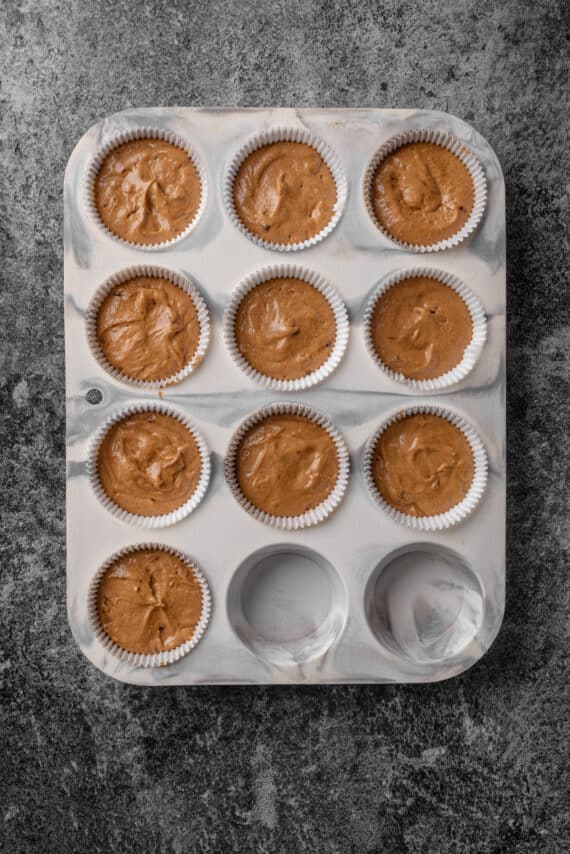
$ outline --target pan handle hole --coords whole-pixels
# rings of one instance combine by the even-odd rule
[[[91,405],[97,405],[101,403],[103,398],[102,392],[96,388],[92,388],[87,391],[85,398],[87,402]]]

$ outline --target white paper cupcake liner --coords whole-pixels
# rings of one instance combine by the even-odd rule
[[[394,244],[408,251],[422,253],[434,252],[450,248],[459,244],[477,228],[485,210],[487,199],[487,181],[482,165],[464,141],[443,130],[427,129],[419,129],[405,132],[392,137],[375,153],[366,170],[363,185],[364,201],[371,220],[381,233]],[[436,144],[446,148],[458,157],[467,168],[473,180],[474,194],[473,208],[467,221],[457,233],[432,245],[422,245],[405,243],[392,236],[378,221],[374,212],[371,199],[372,183],[375,172],[380,163],[390,154],[403,146],[415,142],[427,142]]]
[[[210,327],[208,307],[196,288],[187,277],[169,269],[153,265],[136,265],[121,270],[104,281],[96,291],[88,307],[85,319],[87,340],[93,356],[101,367],[112,377],[118,381],[136,387],[151,390],[168,386],[179,382],[194,372],[205,356],[210,341]],[[153,381],[138,380],[123,373],[108,362],[100,345],[97,334],[97,318],[100,307],[111,290],[118,285],[139,277],[162,278],[174,284],[191,297],[197,313],[200,331],[197,347],[191,359],[181,370],[167,378]]]
[[[277,402],[266,406],[252,413],[241,423],[231,439],[226,455],[225,466],[226,479],[233,496],[243,509],[255,519],[274,528],[289,530],[297,530],[316,525],[324,521],[339,505],[347,488],[350,469],[350,457],[345,441],[338,430],[325,415],[309,406],[285,402]],[[237,450],[242,439],[251,427],[270,416],[288,414],[304,416],[325,429],[334,442],[338,457],[339,472],[334,488],[324,501],[316,507],[299,516],[275,517],[257,508],[242,494],[237,478],[235,467]]]
[[[198,644],[206,630],[211,615],[211,596],[206,579],[194,560],[183,552],[166,545],[150,542],[126,547],[116,552],[103,563],[92,578],[88,596],[88,617],[92,631],[105,650],[121,661],[131,666],[150,668],[166,666],[174,663],[187,654]],[[97,598],[98,590],[105,572],[117,560],[135,552],[149,549],[155,551],[164,551],[181,559],[192,571],[201,588],[202,594],[202,614],[191,638],[172,650],[149,654],[136,653],[130,652],[115,644],[101,626],[97,609]]]
[[[200,433],[189,418],[166,403],[151,401],[122,407],[106,420],[93,437],[88,454],[87,472],[92,490],[99,501],[115,518],[137,527],[152,529],[164,528],[173,525],[190,515],[201,502],[207,490],[210,477],[211,467],[209,451],[205,441]],[[169,513],[155,516],[145,516],[131,513],[120,507],[107,495],[101,484],[98,472],[98,453],[101,442],[109,429],[115,424],[128,416],[145,412],[151,412],[163,414],[175,418],[187,428],[197,443],[202,465],[200,479],[194,492],[184,504]]]
[[[364,478],[373,502],[392,519],[413,529],[423,531],[440,531],[449,528],[465,519],[475,508],[483,495],[487,481],[487,456],[482,442],[474,428],[459,414],[448,408],[440,405],[418,404],[401,408],[385,418],[366,445],[363,461]],[[461,430],[469,442],[472,451],[474,463],[474,473],[471,485],[463,500],[447,511],[438,515],[419,517],[402,513],[387,502],[376,487],[373,476],[373,460],[376,444],[379,438],[389,425],[402,418],[420,413],[437,415],[444,418]]]
[[[248,140],[239,150],[233,159],[225,177],[223,188],[223,198],[227,214],[238,230],[258,246],[284,252],[296,251],[315,245],[329,235],[339,222],[346,202],[348,191],[347,180],[340,159],[334,150],[322,139],[304,128],[278,127],[273,129],[260,132]],[[250,232],[241,220],[235,208],[233,197],[233,185],[239,169],[246,157],[258,149],[275,142],[296,142],[308,144],[318,152],[330,170],[336,186],[337,196],[331,219],[321,231],[306,241],[290,244],[280,244],[266,241]]]
[[[405,385],[412,390],[427,392],[439,391],[457,383],[466,377],[474,367],[482,351],[487,335],[487,329],[485,313],[480,301],[466,285],[457,277],[450,273],[430,267],[416,267],[393,273],[383,280],[374,291],[366,306],[363,322],[365,345],[371,357],[389,378]],[[381,359],[375,350],[372,338],[371,324],[375,307],[380,297],[388,290],[402,280],[418,277],[430,277],[452,288],[462,299],[468,308],[472,323],[472,338],[465,350],[461,361],[452,369],[436,378],[421,380],[412,379],[391,370]]]
[[[171,131],[163,129],[150,127],[143,127],[124,131],[114,137],[99,149],[87,166],[84,182],[84,197],[87,214],[92,221],[98,224],[105,233],[121,244],[130,246],[143,251],[155,251],[164,249],[186,238],[194,229],[198,223],[206,207],[208,194],[208,183],[206,170],[196,152],[185,139]],[[94,197],[94,187],[97,176],[105,158],[112,150],[127,142],[142,139],[160,139],[173,144],[186,152],[198,173],[201,185],[201,196],[199,206],[193,219],[180,234],[168,240],[153,244],[142,244],[126,240],[113,232],[103,223],[97,210]]]
[[[347,309],[339,294],[322,276],[303,267],[290,264],[282,264],[273,266],[264,267],[246,277],[233,292],[225,308],[223,319],[223,329],[225,344],[234,361],[246,375],[268,389],[283,392],[300,391],[311,387],[323,381],[336,369],[345,352],[349,335],[349,323]],[[302,377],[289,380],[274,379],[256,370],[239,351],[235,337],[235,320],[240,305],[244,297],[256,286],[273,278],[294,278],[309,283],[325,297],[333,312],[336,326],[336,335],[334,347],[327,361],[313,372]]]

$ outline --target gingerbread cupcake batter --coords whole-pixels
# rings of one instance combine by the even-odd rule
[[[98,312],[96,324],[97,339],[107,361],[123,374],[133,379],[144,381],[157,381],[172,377],[188,364],[196,351],[200,335],[200,326],[195,305],[190,295],[166,279],[150,277],[138,277],[115,286],[105,298]]]
[[[403,417],[389,425],[377,441],[373,456],[372,473],[375,485],[386,502],[404,514],[421,517],[437,515],[445,512],[463,500],[470,489],[474,474],[474,460],[470,444],[462,431],[446,419],[437,415],[420,413]]]
[[[279,244],[292,244],[306,241],[319,233],[332,218],[337,197],[336,186],[330,170],[319,153],[311,145],[295,142],[276,142],[259,148],[247,156],[241,165],[234,180],[233,191],[234,204],[238,217],[251,233],[268,242]]]
[[[293,278],[275,278],[257,285],[245,295],[240,304],[235,318],[234,333],[237,349],[251,366],[264,375],[279,380],[289,380],[307,376],[325,363],[333,351],[336,335],[336,324],[333,310],[324,295],[307,282]]]
[[[467,306],[461,297],[450,287],[432,278],[421,276],[402,280],[393,285],[380,296],[375,305],[370,324],[370,335],[374,350],[386,367],[410,379],[423,380],[439,377],[454,368],[461,360],[472,337],[472,320]]]
[[[414,142],[397,149],[380,162],[373,177],[371,188],[371,203],[378,223],[394,238],[408,244],[425,246],[435,244],[456,234],[468,220],[474,204],[474,186],[469,170],[457,156],[443,146],[426,142]]]
[[[101,627],[116,645],[129,652],[143,654],[154,654],[174,649],[192,638],[202,614],[203,604],[202,588],[191,568],[177,556],[161,550],[146,549],[135,551],[116,560],[105,572],[97,591],[97,613]]]
[[[157,412],[143,412],[126,416],[109,428],[99,447],[97,463],[100,483],[107,496],[121,508],[135,515],[152,516],[167,514],[180,507],[188,501],[197,488],[202,470],[202,463],[197,442],[186,426],[175,417]]]
[[[275,517],[298,516],[322,503],[334,489],[339,473],[339,459],[334,442],[325,429],[304,416],[291,414],[270,415],[250,428],[239,444],[235,462],[237,479],[242,494],[257,508]]]
[[[159,139],[141,139],[127,142],[113,149],[105,158],[100,168],[94,184],[94,199],[97,211],[102,221],[112,233],[132,243],[144,245],[159,244],[178,236],[192,222],[199,208],[202,190],[199,174],[186,151],[172,143]]]

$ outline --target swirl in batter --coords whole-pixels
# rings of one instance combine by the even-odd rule
[[[237,348],[250,365],[262,374],[278,380],[296,379],[310,374],[326,362],[334,346],[336,335],[336,324],[334,314],[328,301],[318,290],[308,283],[294,278],[274,278],[256,286],[243,297],[236,315],[234,332]]]
[[[370,324],[370,331],[374,350],[383,363],[393,371],[411,379],[422,380],[438,377],[448,372],[460,362],[472,337],[472,320],[465,301],[450,287],[430,277],[413,277],[396,283],[381,295],[375,305]]]
[[[234,180],[233,191],[234,206],[240,219],[250,232],[263,240],[278,244],[291,244],[305,241],[318,234],[332,218],[337,197],[336,186],[330,170],[318,152],[309,144],[294,142],[277,142],[262,147],[249,154],[241,165]]]
[[[464,499],[470,488],[474,474],[474,462],[471,447],[464,433],[445,418],[431,414],[416,414],[403,417],[389,425],[376,442],[372,464],[372,473],[375,485],[386,502],[404,514],[420,517],[431,516],[446,512]]]
[[[196,309],[192,298],[180,288],[163,278],[139,277],[114,287],[104,300],[98,312],[96,326],[97,337],[103,354],[109,363],[123,374],[134,379],[146,381],[157,381],[172,377],[191,361],[199,341],[200,327]]]
[[[195,217],[199,207],[201,196],[201,183],[199,175],[187,152],[174,144],[158,139],[143,139],[127,142],[113,149],[105,158],[96,177],[94,189],[94,201],[100,218],[112,233],[132,243],[145,245],[162,243],[179,235]]]
[[[153,516],[166,514],[182,506],[195,492],[201,475],[202,463],[196,440],[185,425],[172,416],[154,412],[143,412],[127,416],[110,427],[99,446],[98,457],[98,475],[103,490],[115,504],[132,514],[146,516]]]
[[[403,146],[387,156],[378,166],[372,180],[371,203],[378,223],[394,238],[412,245],[432,245],[457,233],[468,220],[474,204],[474,186],[469,170],[457,156],[443,146],[432,143],[418,142]]]
[[[236,474],[241,493],[257,508],[275,517],[298,516],[322,503],[332,491],[338,478],[339,470],[338,456],[334,442],[325,429],[304,416],[290,414],[270,415],[250,428],[239,444],[236,456]]]
[[[201,617],[203,605],[202,589],[195,575],[187,564],[175,555],[159,550],[145,549],[133,552],[118,559],[105,571],[97,592],[97,611],[100,624],[107,635],[117,646],[132,653],[151,654],[172,650],[191,638]]]

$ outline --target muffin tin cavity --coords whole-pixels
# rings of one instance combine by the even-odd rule
[[[347,594],[338,573],[329,561],[315,551],[291,544],[268,546],[249,556],[238,568],[231,580],[227,597],[227,611],[230,624],[242,642],[251,652],[278,667],[292,665],[301,666],[312,659],[324,655],[341,634],[347,618]]]
[[[69,158],[64,187],[64,245],[67,456],[67,573],[69,622],[80,649],[96,667],[119,680],[139,685],[425,683],[460,674],[483,656],[499,630],[504,606],[505,504],[505,194],[499,162],[486,141],[463,121],[442,113],[412,110],[139,108],[108,117],[86,132]],[[148,535],[156,533],[162,548],[188,558],[207,580],[207,631],[190,655],[154,633],[151,646],[131,642],[120,630],[125,612],[108,604],[99,625],[92,607],[97,577],[122,550],[148,546]],[[110,233],[98,216],[93,191],[100,165],[115,147],[151,139],[173,144],[190,157],[200,177],[201,196],[194,220],[163,244],[132,243]],[[366,179],[386,154],[414,140],[447,147],[457,155],[472,175],[475,197],[471,214],[459,232],[433,246],[406,246],[381,231],[371,214]],[[168,147],[130,147],[106,162],[118,168],[123,161],[134,181],[133,216],[141,216],[136,169],[158,172],[179,161]],[[399,416],[420,411],[442,416],[452,425],[416,420],[386,434],[381,446],[388,464],[370,469],[375,440]],[[247,229],[233,203],[234,178],[251,154],[240,204],[256,233]],[[403,280],[433,277],[439,285],[410,284],[379,306],[373,342],[370,325],[376,302]],[[153,206],[143,236],[152,236],[160,195],[177,185],[173,178],[148,189]],[[104,213],[112,210],[113,174],[98,195]],[[123,225],[128,194],[118,180],[117,218]],[[156,588],[153,616],[171,601]],[[285,195],[275,191],[275,174],[285,181],[291,179]],[[261,189],[260,167],[271,166],[271,180]],[[184,215],[184,197],[165,227]],[[163,560],[155,571],[160,584],[168,574]],[[155,150],[164,162],[152,164],[143,154]],[[397,436],[405,443],[405,463],[399,457]],[[459,329],[450,346],[445,332]]]
[[[195,286],[188,277],[166,268],[154,265],[136,265],[117,272],[104,281],[97,289],[89,305],[86,316],[86,333],[89,346],[96,361],[109,375],[120,382],[143,389],[157,389],[180,382],[194,372],[206,355],[210,338],[210,323],[208,307]],[[179,369],[151,380],[134,377],[108,360],[98,330],[100,313],[109,296],[133,282],[154,284],[158,292],[164,282],[177,288],[184,298],[189,298],[194,308],[192,322],[195,345],[185,360],[181,360]],[[125,340],[119,341],[125,357],[138,365],[143,357],[150,361],[154,335],[158,343],[157,352],[161,348],[168,354],[169,349],[176,357],[179,346],[175,336],[183,333],[184,316],[167,296],[160,304],[150,296],[144,305],[139,294],[130,303],[128,311],[117,312],[113,334],[117,341],[117,331],[130,332],[132,348],[125,348]],[[149,321],[145,325],[145,312]]]
[[[232,438],[226,454],[225,465],[226,480],[233,496],[240,506],[255,519],[272,527],[290,530],[297,530],[320,524],[338,507],[347,489],[350,465],[346,444],[340,433],[324,414],[305,405],[282,402],[269,405],[251,414],[242,422]],[[330,464],[330,449],[336,454],[336,477],[318,504],[293,515],[276,515],[254,504],[244,493],[240,485],[240,450],[253,430],[265,422],[271,424],[272,434],[256,441],[243,466],[263,481],[262,488],[272,499],[274,491],[283,490],[286,480],[295,492],[296,503],[302,502],[305,488],[319,490],[321,481],[325,481]],[[290,433],[289,428],[283,429],[275,423],[282,415],[318,428],[318,436],[312,435],[308,438]],[[270,459],[272,454],[276,455],[272,465]],[[273,484],[266,483],[269,477]]]
[[[373,292],[366,305],[363,322],[365,344],[371,358],[388,377],[414,391],[431,392],[443,390],[458,383],[466,377],[474,367],[483,349],[487,335],[487,327],[484,309],[479,300],[465,283],[452,274],[432,267],[414,267],[407,270],[402,270],[391,274],[380,282]],[[429,379],[415,379],[387,366],[377,351],[374,341],[374,331],[375,311],[379,302],[385,294],[393,289],[397,290],[400,283],[417,280],[432,280],[448,287],[464,302],[471,321],[471,337],[462,355],[449,370]],[[433,314],[437,316],[438,302],[434,301],[425,311],[422,305],[415,306],[415,321],[409,315],[407,328],[403,331],[402,338],[405,346],[410,350],[429,347],[429,337],[431,326],[441,320],[445,321],[445,314],[440,318],[431,314],[429,309],[435,309]],[[445,339],[442,335],[442,344],[445,345]]]
[[[349,322],[347,310],[342,299],[334,287],[318,273],[300,266],[291,264],[281,264],[263,268],[248,275],[233,292],[224,310],[223,329],[226,346],[237,366],[250,378],[268,389],[284,392],[304,390],[324,381],[335,369],[341,361],[347,346],[349,334]],[[240,348],[236,334],[236,324],[244,298],[262,284],[285,280],[293,280],[308,284],[326,300],[332,312],[335,328],[331,335],[330,353],[324,362],[302,376],[291,379],[277,379],[252,366]],[[265,338],[263,342],[266,357],[277,363],[288,343],[291,344],[291,360],[295,352],[295,337],[300,330],[295,315],[283,316],[270,303],[266,308],[266,315],[258,318],[264,324]],[[313,322],[309,311],[306,321],[309,325]]]
[[[88,165],[84,185],[84,201],[89,218],[105,233],[121,244],[145,251],[154,251],[167,248],[189,236],[200,220],[206,207],[208,195],[208,184],[207,175],[201,159],[192,145],[184,138],[171,130],[165,128],[148,126],[128,129],[112,136],[107,142],[99,146]],[[187,155],[200,182],[200,195],[197,208],[187,223],[172,238],[145,242],[131,241],[112,231],[101,219],[96,202],[96,182],[107,157],[115,150],[126,144],[145,140],[162,141],[184,151]],[[140,171],[134,175],[131,184],[131,204],[140,206],[141,210],[156,209],[159,221],[164,214],[163,208],[169,203],[169,192],[161,183],[159,176],[144,175]],[[172,201],[176,204],[178,191],[169,190],[174,196]]]
[[[428,664],[453,659],[476,639],[484,618],[484,594],[477,576],[458,553],[439,545],[425,543],[406,546],[388,555],[374,570],[365,588],[364,605],[369,627],[379,643],[392,653],[415,662]]]
[[[233,159],[224,181],[224,200],[226,211],[236,228],[258,246],[279,251],[289,252],[311,247],[331,234],[341,217],[347,197],[347,180],[339,157],[329,144],[315,134],[304,128],[296,127],[279,127],[271,130],[257,133],[244,143]],[[240,217],[234,201],[234,187],[241,167],[249,156],[260,149],[280,142],[291,143],[300,143],[314,149],[328,167],[336,188],[336,199],[332,207],[331,215],[319,232],[303,240],[295,242],[271,242],[251,232]],[[268,196],[268,205],[279,207],[279,183],[283,183],[285,193],[287,189],[287,180],[285,175],[281,174],[276,187]],[[302,191],[300,184],[297,190]]]
[[[381,234],[393,244],[411,252],[428,253],[452,248],[460,243],[478,227],[485,211],[487,200],[487,183],[485,173],[479,160],[464,141],[448,132],[431,128],[410,130],[394,136],[385,143],[373,156],[366,170],[363,185],[364,200],[371,220]],[[431,243],[411,243],[397,238],[378,221],[374,210],[373,185],[377,170],[386,159],[400,149],[417,144],[427,144],[445,148],[458,158],[468,171],[471,177],[473,198],[469,215],[464,223],[458,226],[457,230],[450,235]],[[405,206],[409,206],[412,213],[423,207],[429,212],[432,205],[441,209],[446,207],[445,188],[437,186],[437,181],[424,163],[416,177],[418,181],[417,186],[400,187]]]
[[[123,661],[133,666],[145,668],[163,667],[174,663],[194,649],[201,639],[207,627],[212,607],[209,587],[205,577],[193,558],[178,550],[160,543],[143,543],[124,548],[109,557],[98,569],[90,583],[88,599],[88,617],[90,630],[104,649],[119,661]],[[117,645],[105,630],[101,623],[99,609],[99,590],[106,572],[121,560],[136,557],[139,552],[170,556],[183,565],[199,589],[201,600],[197,617],[191,636],[172,649],[149,653],[132,652]],[[148,589],[142,591],[140,587],[133,591],[133,586],[128,590],[116,590],[115,607],[127,608],[132,605],[129,629],[140,635],[145,636],[145,621],[149,619],[155,624],[163,622],[161,629],[167,633],[173,626],[167,626],[169,606],[167,589],[156,580],[151,578]],[[185,616],[184,608],[178,617]]]
[[[448,529],[467,518],[475,509],[482,497],[487,483],[488,465],[484,446],[476,430],[456,411],[440,405],[418,404],[413,406],[404,407],[385,418],[367,443],[363,459],[364,478],[373,503],[393,520],[413,529],[425,531],[436,531]],[[445,420],[464,435],[471,452],[473,473],[466,492],[459,502],[447,510],[431,515],[415,515],[405,512],[390,504],[377,487],[374,477],[375,460],[378,441],[391,425],[417,415],[435,416]],[[420,486],[424,492],[432,485],[438,485],[439,478],[446,478],[446,470],[451,472],[456,462],[457,450],[446,451],[444,460],[437,445],[422,447],[415,439],[405,445],[401,443],[398,452],[405,462],[405,468],[401,475],[400,485],[403,497],[414,495],[414,491]]]
[[[208,446],[190,418],[166,404],[151,402],[144,404],[133,404],[121,408],[106,420],[91,441],[87,465],[87,473],[92,491],[103,507],[116,518],[133,526],[147,528],[164,528],[179,522],[194,511],[203,499],[209,484],[211,467]],[[152,424],[143,436],[136,423],[129,442],[124,436],[117,436],[120,456],[112,444],[106,449],[114,468],[127,474],[129,479],[124,485],[133,492],[134,498],[146,507],[145,513],[134,512],[119,504],[105,490],[100,473],[100,451],[111,430],[133,420],[147,416],[157,416],[162,419],[174,419],[178,424],[177,435],[172,437],[171,445],[167,446],[167,425],[161,424],[157,430]],[[147,507],[153,493],[163,493],[167,504],[170,493],[181,494],[175,480],[185,478],[185,468],[198,464],[193,489],[181,503],[166,512],[155,512]],[[184,434],[189,434],[188,442],[184,438]]]

